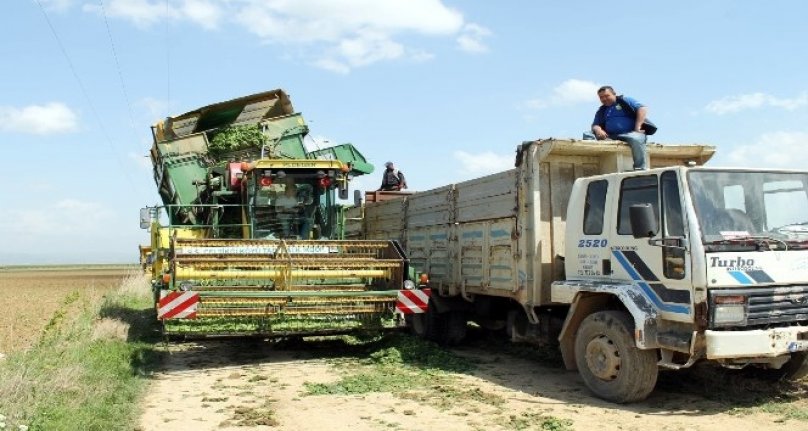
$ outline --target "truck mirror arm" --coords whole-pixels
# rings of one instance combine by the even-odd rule
[[[648,244],[652,246],[656,246],[666,248],[678,249],[683,250],[688,250],[689,244],[687,238],[679,236],[672,236],[656,239],[649,239]]]

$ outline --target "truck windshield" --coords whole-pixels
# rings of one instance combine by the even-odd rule
[[[693,170],[689,172],[689,188],[702,231],[702,238],[705,244],[759,248],[763,243],[770,248],[785,249],[808,248],[808,173]]]

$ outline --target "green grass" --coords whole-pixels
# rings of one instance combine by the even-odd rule
[[[452,379],[449,372],[466,372],[474,368],[474,364],[469,360],[442,349],[436,345],[413,337],[398,335],[393,335],[364,344],[346,345],[341,360],[352,365],[344,368],[355,370],[335,382],[326,384],[318,383],[306,383],[305,387],[308,395],[344,394],[362,394],[372,392],[398,392],[438,385],[448,385]]]
[[[573,421],[568,419],[561,419],[534,412],[524,412],[519,415],[511,415],[504,421],[504,425],[508,428],[517,431],[537,430],[546,431],[573,431]]]
[[[410,399],[443,411],[459,407],[463,409],[475,408],[471,404],[481,404],[497,408],[501,407],[505,401],[501,396],[486,392],[476,387],[463,386],[459,378],[459,374],[473,371],[477,365],[467,358],[461,357],[434,344],[410,336],[394,335],[363,345],[364,349],[355,350],[352,355],[344,355],[334,362],[343,370],[349,370],[339,380],[329,383],[305,383],[306,395],[353,395],[371,393],[391,393],[403,399]]]
[[[141,279],[133,276],[126,280],[118,291],[111,293],[100,303],[94,302],[77,292],[69,295],[44,329],[39,342],[29,350],[13,354],[0,363],[0,414],[5,416],[7,429],[17,429],[19,425],[29,426],[29,430],[130,430],[134,428],[138,414],[137,407],[150,371],[159,358],[154,347],[159,338],[156,326],[153,322],[148,288]]]

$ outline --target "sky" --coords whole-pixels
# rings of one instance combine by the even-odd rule
[[[0,144],[3,153],[0,174],[0,264],[99,263],[137,262],[137,245],[149,241],[147,232],[138,228],[138,208],[159,203],[147,154],[151,144],[150,126],[160,119],[220,101],[277,88],[287,90],[296,109],[304,115],[317,146],[352,142],[378,170],[355,181],[354,187],[365,190],[378,188],[384,162],[390,160],[406,175],[410,190],[424,190],[512,168],[515,148],[523,141],[545,138],[581,138],[599,104],[595,89],[606,84],[648,106],[649,116],[659,128],[653,142],[714,144],[718,150],[710,165],[806,169],[808,165],[808,24],[808,1],[743,2],[724,0],[682,0],[674,2],[604,1],[294,0],[20,0],[7,3],[0,18]]]

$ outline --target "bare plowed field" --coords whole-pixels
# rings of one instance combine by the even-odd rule
[[[95,298],[120,285],[121,281],[133,270],[125,267],[102,268],[86,267],[50,267],[18,269],[12,268],[0,268],[0,343],[0,353],[7,353],[29,347],[35,342],[54,314],[71,294]]]

